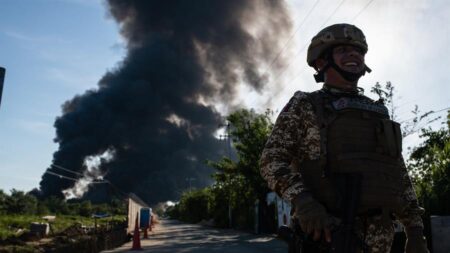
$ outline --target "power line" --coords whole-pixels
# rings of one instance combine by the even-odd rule
[[[368,6],[375,0],[371,0],[363,7],[364,8],[359,11],[361,12],[357,12],[359,13],[355,16],[354,17],[350,22],[353,23],[362,13],[362,12],[366,11],[364,10],[368,8]]]
[[[326,25],[329,20],[333,17],[345,1],[346,0],[342,0],[336,7],[333,11],[328,17],[321,25],[319,28],[320,28]],[[274,78],[274,82],[278,81],[281,76],[285,73],[293,61],[290,61],[283,71],[282,71]],[[300,54],[304,51],[309,44],[307,43],[297,52],[293,58],[294,59]]]
[[[317,0],[312,7],[308,12],[297,28],[294,32],[289,38],[286,42],[285,44],[276,56],[271,62],[268,68],[269,69],[270,69],[282,53],[287,47],[287,46],[292,39],[293,39],[296,34],[304,24],[317,5],[320,1],[321,0]]]
[[[423,115],[421,116],[425,116],[426,114],[426,116],[438,113],[446,110],[450,110],[450,106],[442,109],[437,110],[439,111],[430,111],[426,113]],[[403,123],[407,121],[412,120],[418,117],[417,115],[416,117],[414,117],[400,121],[399,123]]]
[[[85,175],[81,173],[71,170],[68,169],[58,165],[54,164],[51,165],[62,170],[72,173],[76,174],[80,176],[85,177]],[[97,184],[102,183],[111,183],[107,180],[102,179],[101,181],[92,181],[91,183]],[[57,173],[51,172],[55,174]],[[96,178],[93,180],[97,180]],[[58,173],[57,175],[59,175]],[[79,177],[78,179],[80,179]]]
[[[54,167],[65,171],[68,172],[79,175],[80,176],[84,177],[85,176],[81,173],[71,170],[70,170],[59,165],[54,164],[50,165]]]
[[[333,11],[327,19],[320,27],[321,27],[325,26],[328,22],[336,13],[345,1],[346,0],[342,0],[339,4]],[[374,0],[370,0],[351,20],[350,23],[357,19],[369,6]],[[306,70],[307,66],[304,66],[302,70],[296,74],[294,78],[289,81],[288,85],[284,86],[286,87],[294,81]],[[296,57],[304,51],[309,44],[305,44],[295,55],[293,58],[295,59]],[[274,80],[274,82],[278,81],[279,77],[283,75],[292,62],[292,61],[286,66],[285,70],[280,73]],[[282,91],[281,88],[277,94],[280,94]]]
[[[103,179],[100,181],[94,181],[97,179],[93,179],[95,180],[88,183],[91,184],[108,184],[117,191],[124,196],[128,196],[129,195],[125,193],[116,186],[109,181],[110,180]],[[80,179],[77,179],[69,177],[52,172],[47,170],[43,173],[55,176],[76,182]]]
[[[335,15],[338,10],[342,5],[345,1],[346,0],[342,0],[339,4],[334,10],[324,23],[320,26],[322,27],[326,25],[324,24],[327,24],[330,19]]]
[[[62,178],[70,180],[75,181],[75,182],[79,180],[74,178],[73,178],[62,175],[49,171],[45,171],[44,173],[56,176],[60,178]]]
[[[92,180],[94,181],[90,181],[89,184],[108,184],[120,194],[121,194],[126,197],[129,195],[118,188],[118,187],[113,184],[108,180],[104,179],[99,180],[95,179]],[[73,178],[58,174],[48,170],[44,172],[44,173],[48,174],[76,182],[80,180],[82,178]],[[79,175],[83,177],[86,176],[80,173],[63,167],[55,164],[52,164],[51,166],[71,173]]]
[[[60,169],[68,172],[73,173],[82,177],[85,177],[85,175],[81,173],[65,168],[59,165],[53,164],[51,165],[53,166]],[[102,183],[111,183],[107,180],[102,180],[104,181],[92,181],[91,183],[97,184]],[[93,179],[96,180],[98,179]]]
[[[320,27],[319,25],[319,29],[325,26],[328,22],[337,12],[342,5],[345,1],[346,0],[342,0],[336,7],[333,11],[328,17],[325,21],[325,22],[322,23]],[[304,45],[301,49],[295,56],[297,56],[304,51],[309,44],[308,43]]]

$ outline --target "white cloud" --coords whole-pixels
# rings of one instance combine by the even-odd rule
[[[56,0],[59,2],[66,2],[70,4],[75,4],[89,7],[93,7],[98,8],[102,4],[105,2],[102,0]]]
[[[44,76],[49,80],[67,87],[78,90],[81,92],[85,91],[86,89],[90,89],[95,88],[97,83],[99,79],[98,75],[91,73],[83,73],[83,71],[63,68],[46,68],[44,72]]]
[[[20,129],[32,134],[43,135],[47,136],[53,133],[53,128],[51,124],[47,122],[25,119],[14,119],[16,120],[12,120],[13,124],[16,126]]]
[[[16,31],[8,30],[3,32],[6,36],[19,41],[29,43],[38,43],[42,44],[49,43],[69,43],[71,42],[67,40],[60,37],[48,35],[38,35],[40,36],[29,34],[25,34],[19,31]]]

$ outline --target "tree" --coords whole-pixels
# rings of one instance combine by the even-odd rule
[[[45,200],[44,202],[50,212],[54,214],[70,214],[70,210],[65,200],[57,197],[55,196],[51,196],[46,199]]]
[[[17,189],[12,189],[10,195],[6,197],[5,202],[5,208],[7,213],[10,214],[32,214],[36,213],[37,205],[38,201],[37,200],[34,196],[24,193],[26,192],[15,190]]]
[[[431,117],[436,111],[429,111],[424,113],[420,112],[417,105],[415,105],[412,118],[402,121],[402,132],[404,137],[417,132],[420,132],[419,136],[424,139],[423,143],[413,149],[408,160],[408,170],[411,176],[412,181],[420,203],[424,206],[427,212],[425,216],[432,214],[439,215],[446,215],[450,214],[450,135],[449,131],[450,125],[450,110],[448,114],[446,126],[438,130],[434,131],[430,128],[423,127],[441,118],[439,117]],[[394,86],[388,81],[384,87],[377,82],[371,90],[371,92],[377,94],[379,99],[389,108],[392,120],[396,120],[395,94]]]
[[[228,133],[233,140],[233,144],[237,154],[237,161],[233,161],[228,157],[224,157],[218,161],[207,161],[208,165],[216,169],[217,172],[212,175],[215,180],[214,184],[204,189],[186,192],[182,196],[180,201],[175,207],[168,209],[168,214],[172,217],[191,222],[197,222],[203,219],[208,219],[213,218],[217,226],[222,227],[226,227],[230,224],[229,215],[230,210],[232,213],[232,227],[247,229],[253,228],[255,218],[254,215],[254,207],[256,200],[264,207],[266,195],[270,190],[265,181],[261,176],[259,170],[259,160],[263,149],[270,133],[273,125],[270,119],[271,111],[267,111],[263,114],[259,114],[251,110],[242,109],[230,114],[227,118],[229,125]],[[264,208],[259,211],[264,213]]]
[[[80,204],[79,211],[79,215],[83,216],[88,217],[91,215],[92,215],[92,211],[93,211],[91,202],[89,201],[84,201]]]
[[[7,195],[4,191],[0,189],[0,214],[4,214],[6,211],[6,203]]]
[[[225,157],[215,163],[211,161],[207,163],[218,171],[213,176],[216,182],[212,187],[214,200],[212,209],[218,217],[228,217],[226,210],[231,206],[233,210],[232,215],[234,225],[247,228],[252,227],[254,220],[254,204],[257,199],[261,204],[265,202],[266,195],[270,191],[265,180],[261,177],[259,161],[261,154],[273,126],[273,124],[270,119],[271,111],[267,111],[263,114],[259,114],[251,110],[241,109],[229,115],[227,119],[230,124],[230,134],[238,157],[237,162]]]
[[[398,121],[397,109],[396,102],[396,94],[394,85],[389,81],[383,86],[378,82],[371,88],[371,92],[378,96],[380,102],[384,104],[388,108],[390,117],[394,121]],[[402,127],[402,136],[405,137],[417,132],[421,129],[419,125],[420,123],[425,122],[424,125],[427,125],[441,118],[437,117],[434,118],[430,117],[435,111],[430,111],[423,113],[420,111],[418,105],[415,105],[413,110],[411,111],[414,115],[412,118],[401,121]]]
[[[448,111],[447,122],[447,126],[436,131],[429,129],[422,129],[420,136],[425,139],[421,145],[413,149],[409,161],[408,165],[415,187],[416,192],[421,203],[425,208],[429,214],[440,215],[450,215],[450,111]]]
[[[271,111],[267,110],[265,114],[258,114],[251,110],[241,110],[232,114],[228,117],[228,121],[233,125],[231,134],[238,156],[237,170],[248,182],[258,196],[259,199],[265,199],[266,195],[270,190],[267,185],[267,182],[260,176],[260,166],[259,162],[261,154],[263,150],[273,126],[270,117]]]
[[[178,205],[179,212],[181,214],[179,218],[184,221],[195,223],[199,222],[203,220],[209,219],[210,215],[208,206],[210,202],[210,188],[205,188],[203,189],[198,189],[184,192],[182,197]]]
[[[395,102],[394,97],[394,87],[390,81],[389,80],[383,88],[378,81],[371,89],[371,92],[375,94],[379,97],[379,101],[383,102],[388,108],[390,115],[391,119],[395,121],[397,119],[396,110],[397,108],[394,103]]]
[[[117,215],[121,214],[122,215],[126,215],[127,213],[127,204],[124,200],[120,199],[116,198],[118,197],[113,197],[111,200],[110,204],[112,211],[113,214]]]

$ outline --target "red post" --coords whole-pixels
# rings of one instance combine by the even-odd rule
[[[151,215],[150,220],[150,224],[149,229],[151,232],[154,225],[153,215]]]
[[[148,239],[148,226],[149,228],[148,224],[144,229],[144,234],[143,238],[146,239]]]
[[[140,234],[138,222],[138,218],[139,214],[137,214],[135,223],[135,227],[134,231],[133,240],[132,249],[130,250],[142,250],[140,240]]]

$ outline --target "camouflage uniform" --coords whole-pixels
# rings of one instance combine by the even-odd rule
[[[263,152],[261,159],[261,173],[263,177],[268,183],[269,187],[276,192],[286,200],[292,202],[293,199],[301,193],[309,191],[305,184],[297,166],[303,161],[308,160],[315,160],[319,159],[321,153],[320,134],[317,117],[312,104],[307,98],[307,94],[299,91],[291,99],[281,112],[277,120]],[[363,220],[357,217],[355,228],[360,237],[368,247],[370,252],[389,252],[391,246],[393,241],[394,232],[392,222],[386,225],[386,221],[379,216],[374,216]],[[420,215],[424,211],[418,205],[417,199],[405,166],[403,161],[402,172],[404,177],[402,182],[404,190],[402,195],[405,201],[409,203],[402,212],[395,215],[405,227],[424,227]],[[358,97],[368,103],[376,103],[370,99],[362,95]],[[339,93],[341,91],[334,89],[328,89],[329,92]]]

